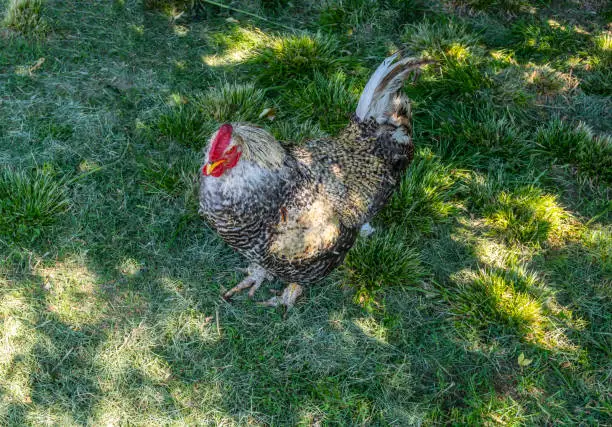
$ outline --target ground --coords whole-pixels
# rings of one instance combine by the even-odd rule
[[[136,0],[80,1],[0,0],[0,62],[0,423],[4,425],[216,425],[437,425],[604,425],[612,419],[612,254],[610,185],[612,178],[611,126],[612,11],[604,1],[471,0],[219,1],[231,10],[202,1]],[[374,220],[375,235],[360,239],[343,266],[322,283],[309,287],[291,312],[260,307],[243,296],[228,304],[219,295],[240,280],[247,263],[215,236],[198,215],[194,188],[207,135],[224,120],[256,121],[290,145],[310,136],[334,135],[346,124],[369,74],[387,54],[404,47],[412,54],[436,59],[406,91],[413,101],[416,152],[413,164],[389,207]],[[281,285],[274,283],[260,290],[262,300]]]

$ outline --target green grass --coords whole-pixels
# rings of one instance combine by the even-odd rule
[[[474,328],[493,336],[498,336],[507,333],[523,336],[530,335],[529,340],[538,341],[544,339],[543,324],[546,320],[543,311],[543,300],[547,295],[540,291],[537,277],[533,273],[506,269],[481,269],[457,290],[457,294],[452,298],[457,320],[458,327]]]
[[[186,147],[202,148],[210,134],[222,123],[233,121],[258,122],[263,118],[259,117],[266,108],[270,108],[273,104],[267,104],[265,93],[263,90],[255,88],[253,84],[245,84],[221,82],[215,82],[216,86],[211,88],[206,92],[194,94],[188,98],[177,93],[173,93],[163,110],[156,119],[156,127],[160,134]]]
[[[503,190],[495,195],[493,199],[485,201],[483,208],[486,223],[491,226],[493,233],[500,235],[510,242],[517,241],[524,243],[534,243],[538,244],[549,240],[562,238],[565,231],[568,215],[558,204],[555,196],[545,194],[536,187],[526,186],[510,191]]]
[[[315,119],[323,131],[333,134],[338,132],[347,125],[347,112],[352,111],[356,108],[359,95],[348,77],[342,72],[327,75],[316,72],[307,86],[298,90],[288,91],[286,95],[286,102],[291,109],[298,113],[292,120],[305,121]]]
[[[24,240],[33,241],[45,232],[47,228],[53,224],[61,214],[67,211],[69,204],[65,189],[62,185],[61,180],[54,179],[50,171],[38,170],[32,173],[22,172],[6,167],[0,176],[0,235],[7,242],[14,240]]]
[[[27,37],[34,37],[43,36],[47,28],[47,25],[42,13],[44,4],[43,0],[10,0],[7,6],[3,22],[3,26],[14,31],[18,32]]]
[[[294,81],[296,77],[311,76],[316,72],[323,72],[329,70],[335,65],[338,48],[334,38],[317,34],[313,36],[305,34],[303,35],[291,35],[287,37],[280,37],[271,39],[269,44],[260,48],[255,54],[253,62],[261,67],[257,75],[258,79],[265,85],[285,85]]]
[[[588,126],[581,122],[575,128],[560,120],[554,120],[536,130],[536,143],[548,154],[554,156],[557,161],[571,164],[578,167],[580,173],[602,180],[608,183],[612,182],[612,140],[608,135],[596,136]]]
[[[350,253],[344,264],[344,268],[346,272],[346,285],[356,289],[355,300],[371,311],[377,303],[375,294],[383,292],[386,287],[417,285],[425,274],[425,270],[422,268],[418,253],[411,247],[404,242],[399,228],[386,232],[381,232],[374,236],[370,240],[360,239]]]
[[[203,2],[115,0],[97,2],[0,0],[0,424],[5,425],[209,425],[604,425],[612,415],[610,393],[612,302],[612,237],[610,190],[610,10],[601,2],[482,1],[436,2],[385,0],[223,2],[253,15],[230,11]],[[220,298],[221,291],[240,281],[245,263],[210,230],[197,214],[196,180],[203,146],[218,123],[240,120],[258,123],[288,144],[335,134],[347,123],[366,79],[384,56],[402,47],[438,60],[404,90],[413,99],[415,159],[388,207],[373,221],[377,233],[359,240],[342,267],[318,285],[310,286],[286,319],[241,297],[230,304]],[[262,298],[281,283],[273,283],[259,291]]]
[[[449,220],[457,210],[457,206],[451,201],[457,179],[460,172],[453,169],[452,165],[443,164],[436,155],[427,149],[417,149],[411,166],[396,192],[385,209],[379,217],[387,224],[396,224],[405,229],[416,230],[423,232],[431,232],[435,225]]]

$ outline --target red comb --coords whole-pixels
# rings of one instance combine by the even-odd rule
[[[211,144],[211,148],[209,156],[209,161],[213,162],[219,160],[229,145],[233,129],[230,124],[223,124],[219,129],[216,137]]]

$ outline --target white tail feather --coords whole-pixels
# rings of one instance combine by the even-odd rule
[[[356,111],[357,117],[362,120],[366,117],[367,112],[370,105],[376,88],[388,73],[392,66],[392,64],[399,54],[397,53],[385,59],[372,75],[365,87],[360,98]]]
[[[380,123],[386,122],[389,116],[399,110],[400,105],[396,105],[399,101],[404,99],[397,96],[398,91],[402,88],[404,82],[413,71],[418,70],[421,66],[433,62],[429,60],[414,58],[404,58],[397,60],[399,57],[399,52],[383,60],[385,61],[378,67],[366,85],[359,101],[356,111],[356,116],[361,120],[373,118]]]

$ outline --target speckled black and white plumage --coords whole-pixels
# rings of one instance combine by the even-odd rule
[[[312,283],[322,278],[340,264],[355,241],[361,227],[386,204],[411,161],[413,149],[410,125],[410,110],[407,98],[398,92],[401,84],[408,73],[425,62],[405,59],[401,64],[388,59],[379,69],[378,84],[368,84],[375,93],[367,95],[369,104],[360,106],[347,127],[337,138],[312,140],[298,147],[286,149],[264,130],[245,124],[235,123],[232,143],[240,146],[243,154],[237,165],[219,177],[202,176],[200,190],[200,212],[225,241],[249,260],[282,281],[303,284]]]

